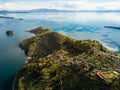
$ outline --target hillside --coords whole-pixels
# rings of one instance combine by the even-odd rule
[[[40,27],[29,31],[27,31],[36,34],[36,36],[23,40],[20,44],[21,49],[23,49],[29,60],[29,62],[20,69],[16,76],[14,88],[14,90],[119,90],[120,88],[120,74],[119,76],[120,70],[120,58],[118,55],[111,52],[104,47],[97,41],[93,40],[82,40],[78,41],[63,35],[56,32],[52,32],[51,30]],[[101,78],[101,75],[105,75],[103,76]],[[101,72],[100,74],[98,73]]]

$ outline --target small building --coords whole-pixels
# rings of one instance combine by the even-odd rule
[[[111,71],[103,71],[105,72],[101,71],[103,72],[99,71],[95,74],[99,77],[97,78],[100,78],[102,80],[106,81],[107,82],[112,82],[113,79],[117,78],[120,74],[117,72],[113,70]]]

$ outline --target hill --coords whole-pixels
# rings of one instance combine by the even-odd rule
[[[38,9],[40,8],[36,9],[26,10],[1,10],[0,13],[30,13],[43,12],[91,12],[104,13],[119,13],[120,11],[120,10],[66,10],[54,9],[42,8]]]
[[[119,90],[120,88],[120,75],[119,77],[120,69],[120,58],[118,54],[115,54],[111,52],[104,47],[103,48],[102,44],[95,40],[75,40],[69,37],[63,35],[56,32],[52,32],[51,30],[40,27],[29,31],[27,31],[35,34],[35,36],[24,40],[20,43],[20,47],[24,50],[29,60],[29,62],[20,69],[16,76],[15,83],[13,86],[14,90]],[[104,77],[105,74],[105,78],[100,78],[102,77],[100,76]]]

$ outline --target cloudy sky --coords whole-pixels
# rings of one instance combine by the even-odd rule
[[[68,10],[119,10],[120,8],[120,0],[0,0],[0,10],[24,10],[37,9],[44,8],[53,9]]]

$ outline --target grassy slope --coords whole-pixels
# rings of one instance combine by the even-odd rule
[[[112,83],[102,82],[95,76],[96,72],[100,70],[106,71],[107,70],[116,70],[116,71],[120,69],[119,65],[120,61],[120,58],[106,49],[97,41],[86,40],[80,41],[74,40],[70,38],[55,32],[51,32],[50,30],[46,29],[40,27],[34,30],[30,31],[31,32],[36,34],[37,35],[31,38],[27,39],[25,39],[20,45],[20,47],[24,50],[25,50],[26,55],[28,52],[33,52],[32,60],[28,61],[30,62],[24,66],[18,73],[16,84],[15,86],[16,90],[117,90],[120,88],[119,84],[120,82],[120,78],[116,79],[114,79]]]

